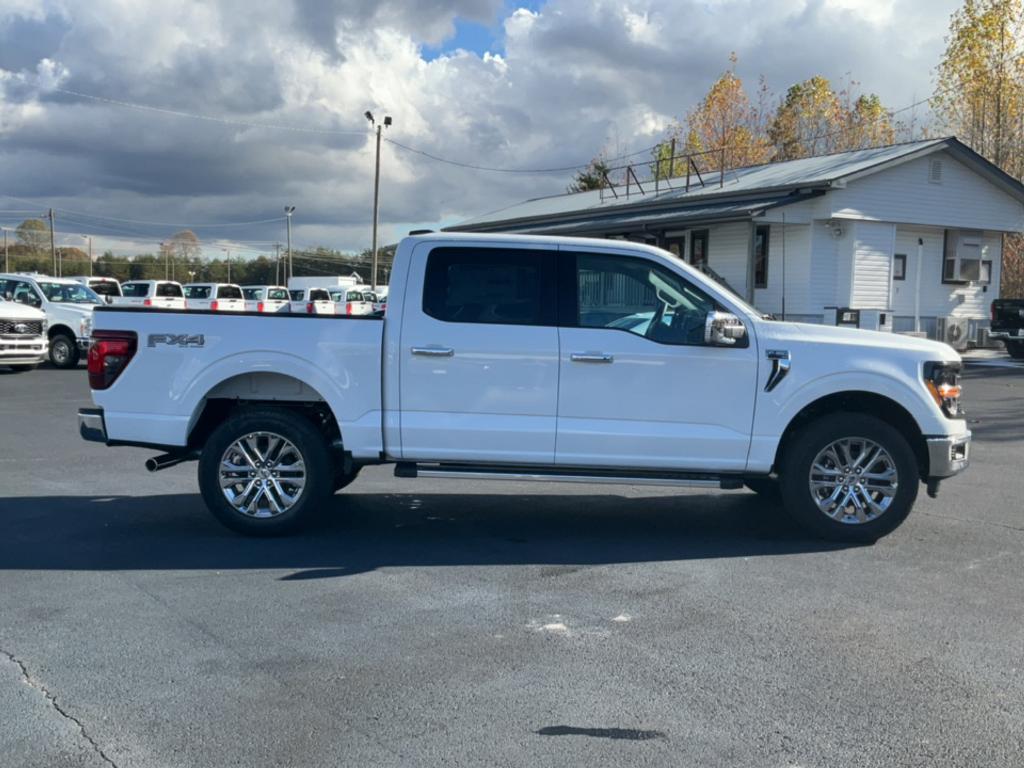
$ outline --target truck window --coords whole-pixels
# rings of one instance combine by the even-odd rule
[[[282,300],[287,301],[289,297],[288,291],[282,288],[275,289],[268,289],[267,294],[267,300]]]
[[[156,296],[164,298],[181,298],[183,294],[181,286],[175,283],[166,282],[156,284]]]
[[[147,297],[149,289],[149,284],[145,283],[126,283],[122,285],[122,295],[126,297]]]
[[[542,250],[496,249],[462,247],[433,249],[428,258],[424,287],[423,310],[427,315],[446,322],[530,325],[556,325],[555,276],[555,252]]]
[[[310,289],[309,297],[309,301],[330,301],[331,298],[327,290],[323,289]]]
[[[100,296],[112,296],[117,297],[121,295],[121,294],[116,283],[112,281],[94,281],[89,284],[89,287]]]
[[[211,286],[195,286],[186,286],[184,290],[186,299],[205,299],[210,298]]]
[[[290,296],[292,301],[302,301],[304,298],[304,291],[300,289],[301,290],[293,290],[289,291]]]
[[[577,303],[575,321],[576,327],[615,329],[632,333],[664,344],[703,345],[707,314],[716,309],[715,301],[673,272],[643,258],[600,254],[577,253],[576,258]]]
[[[245,299],[250,300],[259,300],[263,298],[263,288],[244,288],[242,289]]]
[[[236,286],[218,286],[217,299],[243,299],[243,294],[240,288]]]

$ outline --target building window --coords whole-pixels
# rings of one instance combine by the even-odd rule
[[[893,281],[902,281],[906,279],[907,254],[894,254],[893,271]]]
[[[708,248],[709,230],[696,230],[691,233],[690,240],[690,264],[698,268],[707,266],[708,262]]]
[[[991,261],[982,258],[986,249],[980,233],[957,230],[945,230],[942,283],[951,283],[986,282],[986,277],[983,273],[983,261],[989,261],[987,278],[991,276]]]
[[[768,287],[769,234],[770,230],[769,226],[757,226],[755,232],[754,255],[754,287],[758,289],[763,289]]]
[[[982,260],[981,263],[979,283],[987,285],[991,283],[992,264],[992,260]]]

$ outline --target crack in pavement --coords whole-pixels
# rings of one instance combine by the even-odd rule
[[[82,737],[102,760],[114,768],[118,768],[114,762],[103,750],[87,731],[83,723],[76,717],[68,712],[60,705],[55,696],[45,686],[42,682],[32,676],[23,662],[8,651],[0,649],[0,655],[4,656],[19,669],[24,683],[43,694],[53,709],[61,716],[74,724]]]

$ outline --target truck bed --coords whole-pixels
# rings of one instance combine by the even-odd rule
[[[377,456],[382,449],[381,416],[381,353],[384,323],[383,318],[324,315],[300,315],[247,312],[226,313],[108,306],[95,310],[94,331],[130,331],[138,334],[137,351],[125,370],[108,389],[94,391],[94,400],[103,411],[109,441],[170,446],[185,446],[191,429],[209,398],[297,401],[324,400],[346,426],[345,447],[357,456]],[[256,352],[260,363],[252,361]]]

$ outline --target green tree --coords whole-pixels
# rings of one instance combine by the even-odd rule
[[[594,158],[587,166],[576,173],[568,188],[571,193],[602,189],[608,187],[607,175],[610,170],[603,153]]]

